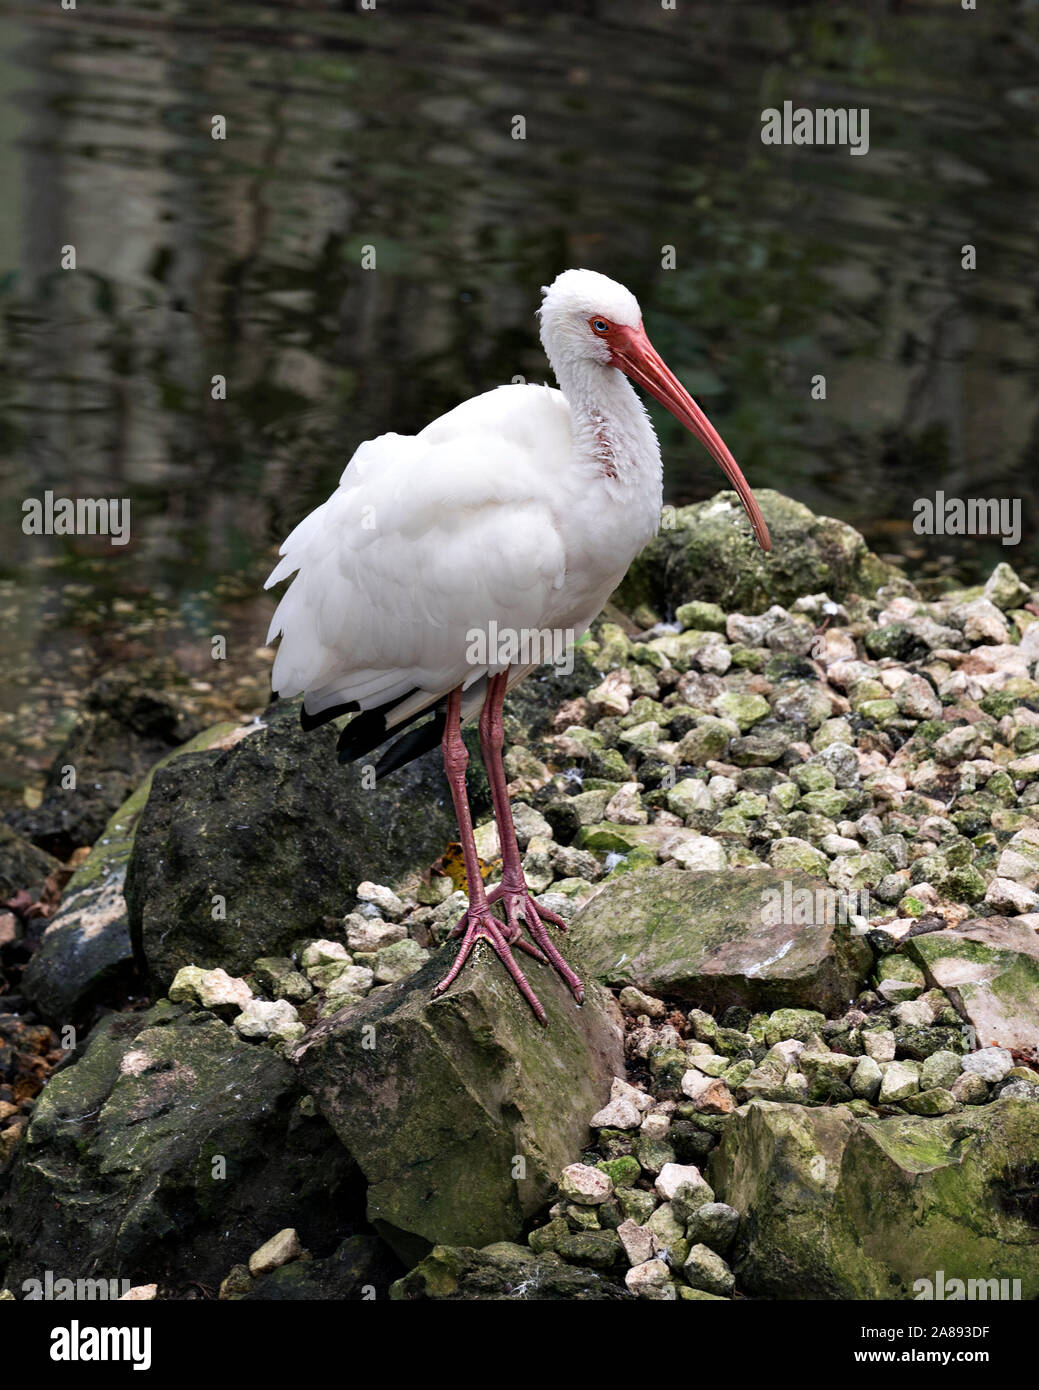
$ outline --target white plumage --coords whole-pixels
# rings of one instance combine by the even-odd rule
[[[658,524],[661,500],[661,461],[648,415],[623,377],[606,362],[574,356],[574,313],[583,329],[597,290],[614,317],[634,328],[640,323],[637,303],[627,291],[593,272],[575,271],[559,277],[542,309],[542,337],[566,393],[540,385],[505,385],[464,402],[412,437],[389,433],[362,444],[346,467],[336,492],[292,531],[266,587],[296,573],[272,620],[267,641],[283,636],[273,669],[273,688],[285,697],[303,693],[309,714],[354,700],[365,710],[419,691],[389,716],[389,728],[461,684],[467,689],[466,714],[478,709],[488,670],[467,662],[468,636],[496,621],[500,630],[586,630]],[[585,303],[564,292],[577,286]]]

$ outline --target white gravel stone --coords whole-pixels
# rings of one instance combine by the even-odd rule
[[[933,1011],[930,1005],[922,1000],[915,999],[904,1001],[895,1005],[891,1012],[893,1017],[898,1024],[905,1026],[929,1026],[933,1021]]]
[[[803,1041],[795,1039],[782,1039],[771,1047],[765,1059],[767,1063],[770,1058],[779,1062],[787,1070],[794,1065],[806,1046]]]
[[[732,1059],[712,1052],[702,1053],[698,1050],[696,1054],[691,1054],[694,1058],[694,1065],[695,1069],[702,1072],[707,1076],[714,1078],[722,1076],[733,1064]]]
[[[990,884],[985,895],[985,903],[1000,913],[1006,915],[1015,915],[1032,912],[1039,905],[1039,894],[1024,885],[1009,878],[996,877]]]
[[[643,1119],[640,1126],[641,1132],[652,1138],[663,1139],[669,1132],[671,1124],[671,1119],[669,1115],[658,1111],[651,1111]]]
[[[907,674],[905,680],[898,685],[895,691],[895,700],[901,713],[913,719],[928,720],[941,718],[942,704],[930,683],[922,676]]]
[[[623,1011],[636,1015],[645,1015],[651,1018],[664,1018],[667,1012],[667,1006],[663,1001],[648,995],[633,986],[626,986],[619,994],[618,1001]]]
[[[614,1190],[612,1181],[606,1173],[599,1169],[575,1162],[562,1170],[559,1184],[562,1195],[578,1205],[589,1206],[599,1205],[610,1197]]]
[[[530,840],[535,837],[551,841],[554,839],[554,832],[550,824],[540,812],[524,802],[513,802],[511,808],[517,841],[521,849],[525,849]]]
[[[980,745],[980,734],[973,725],[965,725],[953,729],[936,740],[933,746],[933,754],[937,761],[943,764],[952,765],[960,763],[971,756]]]
[[[724,675],[730,668],[732,661],[731,650],[725,645],[707,645],[700,648],[696,655],[696,662],[705,671],[720,675]]]
[[[694,1067],[686,1071],[683,1075],[681,1083],[681,1089],[686,1096],[694,1100],[712,1084],[713,1078]]]
[[[528,887],[534,895],[544,892],[554,880],[554,870],[552,864],[552,842],[534,835],[528,843],[527,849],[523,859],[523,874]]]
[[[346,961],[350,959],[346,946],[340,942],[324,939],[320,939],[310,943],[304,950],[300,961],[305,971],[339,961]]]
[[[939,896],[933,885],[924,881],[911,886],[907,892],[906,896],[915,899],[928,908],[938,906]]]
[[[157,1283],[133,1286],[121,1295],[117,1301],[155,1301],[158,1297],[158,1287]]]
[[[657,1242],[653,1232],[648,1227],[639,1225],[631,1219],[627,1219],[616,1229],[629,1261],[629,1265],[633,1267],[651,1261],[657,1252]]]
[[[622,668],[608,673],[602,682],[588,692],[587,700],[592,710],[598,717],[609,716],[622,717],[630,711],[633,688],[629,672]]]
[[[656,1104],[655,1098],[646,1092],[632,1085],[620,1077],[613,1077],[611,1085],[611,1100],[625,1100],[635,1107],[639,1112],[644,1114],[652,1109]]]
[[[625,1283],[628,1289],[638,1297],[658,1301],[673,1301],[677,1299],[677,1293],[666,1263],[657,1259],[650,1259],[629,1269],[625,1276]]]
[[[1014,1065],[1014,1059],[1008,1050],[997,1047],[986,1047],[964,1056],[962,1064],[962,1070],[980,1077],[991,1084],[1002,1080]]]
[[[398,920],[404,916],[407,910],[406,904],[388,887],[365,881],[358,885],[356,896],[359,902],[368,902],[375,906],[383,915],[391,920]]]
[[[347,948],[351,951],[374,953],[383,947],[404,939],[407,934],[406,928],[401,923],[392,923],[363,917],[355,912],[344,919],[347,938]]]
[[[229,976],[222,968],[207,970],[194,966],[186,966],[179,970],[170,987],[168,997],[174,1002],[192,1001],[208,1009],[243,1009],[253,997],[253,991],[243,979]]]
[[[291,1228],[284,1228],[249,1256],[248,1265],[251,1274],[256,1278],[297,1258],[303,1253],[296,1230]]]
[[[911,1062],[891,1061],[882,1065],[882,1077],[878,1099],[881,1104],[894,1103],[916,1093],[919,1089],[919,1072],[917,1066]]]
[[[873,1030],[862,1033],[862,1041],[865,1054],[879,1063],[894,1061],[896,1047],[894,1033],[889,1030]]]
[[[707,787],[712,803],[719,806],[724,806],[734,798],[739,789],[736,781],[726,776],[718,774],[711,777],[707,783]]]
[[[720,842],[710,837],[700,835],[684,839],[676,843],[671,850],[671,856],[683,868],[693,870],[720,870],[727,867],[727,856],[724,848]]]
[[[492,863],[502,856],[500,836],[496,822],[492,819],[474,828],[474,841],[478,856],[484,864]]]
[[[658,1196],[665,1202],[670,1202],[683,1184],[701,1185],[709,1188],[696,1165],[686,1165],[670,1163],[664,1165],[657,1177],[654,1185]],[[713,1200],[713,1191],[711,1196],[706,1200]]]
[[[710,812],[714,807],[714,799],[708,784],[701,779],[693,778],[685,778],[680,781],[668,792],[667,803],[670,811],[684,819],[698,812]]]
[[[1028,827],[1014,834],[1001,854],[996,869],[996,877],[1009,879],[1033,890],[1039,888],[1039,830]]]
[[[831,833],[822,837],[819,843],[820,848],[831,857],[846,854],[852,854],[860,852],[862,847],[858,841],[846,836]]]
[[[253,998],[234,1019],[234,1028],[243,1038],[260,1040],[275,1036],[286,1036],[286,1028],[292,1034],[299,1025],[297,1009],[285,999],[271,1002]]]
[[[641,1113],[628,1099],[612,1099],[608,1104],[593,1115],[589,1123],[594,1128],[614,1128],[624,1130],[631,1130],[639,1128],[641,1121]]]
[[[1005,643],[1009,637],[1005,618],[998,608],[988,599],[983,597],[959,606],[955,612],[964,619],[964,635],[971,644],[986,643]]]
[[[625,782],[610,799],[605,809],[605,819],[613,823],[629,825],[646,824],[648,820],[648,813],[641,803],[641,786],[637,781]]]
[[[880,1065],[875,1059],[867,1055],[860,1058],[853,1072],[849,1082],[854,1096],[873,1102],[879,1094],[883,1076]]]
[[[343,967],[337,974],[332,977],[327,986],[328,999],[341,994],[363,994],[370,990],[375,980],[375,976],[372,968],[350,964]]]

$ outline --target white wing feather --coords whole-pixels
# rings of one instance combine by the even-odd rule
[[[567,564],[560,505],[560,461],[570,455],[569,411],[561,394],[547,387],[504,387],[464,403],[414,436],[387,434],[361,445],[344,471],[337,491],[297,526],[284,543],[266,587],[296,573],[272,620],[267,641],[282,636],[271,679],[274,689],[285,696],[305,692],[311,713],[352,700],[369,709],[418,689],[408,708],[425,705],[460,684],[472,685],[488,672],[466,658],[472,633],[496,621],[501,629],[541,628],[559,607]]]

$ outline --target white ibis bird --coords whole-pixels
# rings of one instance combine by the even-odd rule
[[[662,466],[658,443],[647,412],[626,378],[646,389],[705,445],[737,491],[763,550],[771,548],[766,524],[744,476],[719,435],[651,345],[634,295],[599,272],[572,268],[543,291],[539,333],[560,389],[526,383],[501,386],[460,404],[412,437],[389,433],[359,445],[334,494],[291,531],[266,587],[295,574],[272,619],[267,641],[281,635],[271,681],[279,696],[304,695],[302,724],[310,729],[347,712],[357,712],[338,740],[340,762],[351,761],[401,733],[375,766],[380,777],[440,742],[457,821],[468,883],[468,909],[452,933],[462,945],[435,995],[450,987],[480,937],[495,951],[542,1024],[547,1016],[514,956],[512,947],[556,968],[580,1004],[584,988],[549,936],[546,924],[565,930],[562,919],[534,901],[523,876],[502,761],[502,707],[506,693],[538,664],[515,659],[516,645],[473,642],[474,634],[583,634],[658,527],[662,502]],[[465,785],[468,756],[460,724],[479,713],[479,738],[502,846],[502,878],[488,893],[483,883]]]

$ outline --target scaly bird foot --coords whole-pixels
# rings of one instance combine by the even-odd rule
[[[512,954],[510,945],[514,944],[544,963],[548,963],[540,951],[519,938],[517,925],[515,938],[511,928],[494,917],[489,904],[482,909],[469,908],[450,936],[462,935],[462,944],[450,969],[432,992],[434,999],[444,993],[456,979],[478,939],[485,938],[503,963],[540,1023],[547,1025],[548,1020],[544,1009]]]
[[[502,881],[489,890],[487,897],[488,906],[500,900],[505,905],[507,925],[492,917],[497,929],[509,944],[515,946],[545,964],[551,963],[566,982],[578,1003],[583,1003],[585,997],[583,984],[577,975],[569,966],[551,940],[545,926],[546,921],[565,933],[566,925],[563,919],[548,909],[535,903],[525,882],[521,877],[517,883]],[[448,935],[452,938],[464,935],[469,930],[471,911],[467,911]],[[531,945],[523,939],[519,918],[523,918],[536,945]]]

